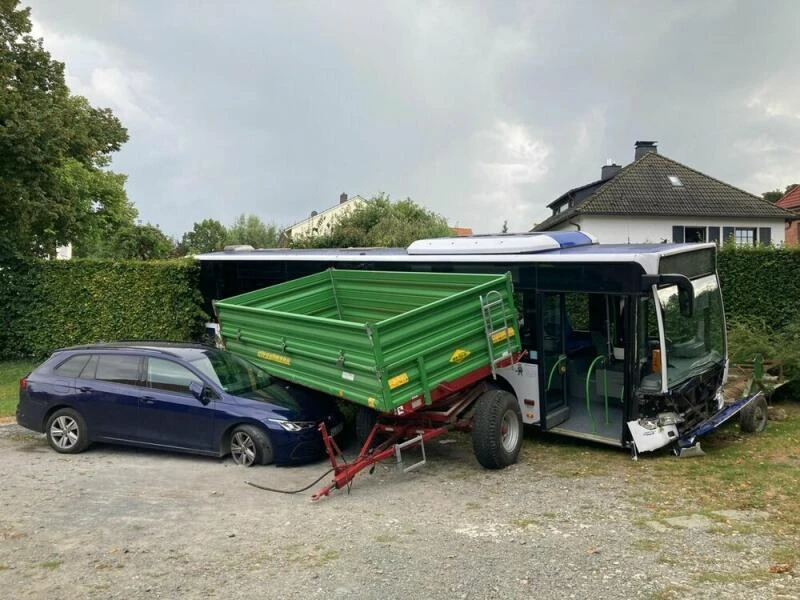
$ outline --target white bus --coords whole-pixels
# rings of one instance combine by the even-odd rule
[[[417,240],[407,248],[289,249],[234,249],[196,256],[201,263],[201,290],[210,308],[210,302],[331,268],[447,272],[512,273],[524,358],[518,363],[497,371],[497,384],[516,395],[524,423],[544,431],[629,448],[635,453],[671,446],[680,454],[698,452],[697,437],[710,431],[747,406],[743,419],[766,419],[764,396],[753,396],[725,406],[722,391],[728,368],[724,311],[716,266],[715,244],[602,245],[585,232],[550,232]]]

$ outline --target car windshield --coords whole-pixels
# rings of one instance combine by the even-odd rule
[[[270,386],[272,382],[269,375],[263,370],[251,363],[232,354],[216,350],[209,350],[190,360],[191,364],[203,373],[211,380],[217,384],[225,391],[233,395],[242,395],[249,394],[263,390]]]
[[[725,357],[725,349],[724,322],[721,295],[716,276],[712,275],[692,281],[694,292],[694,310],[691,316],[682,315],[680,311],[677,286],[672,286],[657,290],[662,310],[666,343],[667,373],[668,386],[677,383],[704,371],[714,365],[722,364]]]

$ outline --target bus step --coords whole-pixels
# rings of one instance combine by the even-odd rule
[[[426,456],[423,436],[420,434],[394,446],[398,470],[407,473],[420,467],[426,464]],[[420,460],[404,468],[404,462],[402,456],[402,450],[412,447],[419,445],[422,455]]]

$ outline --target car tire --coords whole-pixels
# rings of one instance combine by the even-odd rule
[[[55,451],[64,454],[75,454],[84,451],[89,445],[88,429],[85,421],[79,412],[70,408],[64,408],[54,412],[47,421],[45,430],[48,443]]]
[[[356,441],[360,449],[363,446],[377,421],[378,413],[375,411],[365,406],[359,406],[356,412],[355,419],[355,425]]]
[[[273,449],[269,438],[265,432],[252,425],[239,425],[232,431],[230,441],[230,453],[235,464],[245,467],[256,465],[265,465],[273,462]]]
[[[473,420],[472,436],[473,450],[478,461],[485,469],[501,469],[515,463],[521,449],[523,433],[521,412],[516,398],[509,392],[497,389],[490,389],[482,394],[476,402]]]
[[[751,402],[741,410],[739,420],[740,430],[747,433],[761,433],[766,427],[768,416],[768,406],[765,398],[762,395]]]

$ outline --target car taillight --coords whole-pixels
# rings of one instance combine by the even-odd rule
[[[20,379],[19,382],[20,391],[28,390],[27,389],[28,385],[28,381],[26,377]]]

